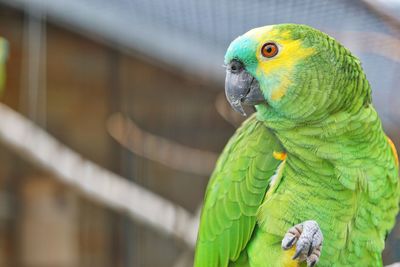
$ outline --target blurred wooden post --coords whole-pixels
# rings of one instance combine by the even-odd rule
[[[197,234],[197,225],[193,223],[193,216],[183,208],[135,183],[129,181],[107,170],[92,162],[85,159],[80,155],[59,142],[53,137],[22,116],[5,105],[0,103],[0,141],[12,149],[21,156],[55,175],[54,177],[60,181],[74,187],[88,198],[116,210],[126,212],[134,219],[155,230],[183,241],[190,247],[194,247]]]
[[[44,177],[26,177],[21,185],[20,199],[23,207],[19,225],[18,240],[20,247],[20,257],[21,265],[27,267],[66,267],[79,266],[79,253],[77,197],[72,193],[60,184],[54,181],[54,178]]]
[[[4,192],[0,192],[0,267],[6,267],[10,266],[10,260],[9,258],[11,249],[9,247],[9,236],[7,232],[8,228],[9,227],[7,227],[10,222],[11,214],[12,212],[10,208],[10,203],[11,199],[9,194],[3,191]],[[0,182],[0,187],[4,187],[3,181]]]

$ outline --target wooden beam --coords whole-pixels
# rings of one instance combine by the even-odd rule
[[[125,212],[135,220],[144,224],[166,235],[174,237],[186,243],[189,247],[194,248],[197,230],[194,217],[181,207],[136,184],[93,163],[59,142],[53,137],[30,121],[4,104],[0,104],[0,141],[24,158],[50,172],[56,176],[58,180],[74,187],[87,197],[113,209]]]
[[[163,137],[152,134],[140,128],[134,121],[120,113],[116,113],[109,117],[107,121],[107,129],[110,135],[120,144],[127,149],[136,154],[146,158],[157,162],[176,170],[205,176],[209,176],[213,172],[218,155],[215,153],[185,146]]]

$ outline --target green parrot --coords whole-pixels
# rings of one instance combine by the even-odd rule
[[[6,76],[5,71],[6,65],[5,65],[8,55],[8,44],[6,40],[0,37],[0,94],[2,93],[5,82]]]
[[[393,226],[398,209],[400,192],[397,153],[393,144],[383,131],[380,119],[371,102],[371,88],[358,59],[333,38],[309,26],[292,24],[282,24],[253,29],[233,41],[225,54],[226,73],[225,90],[227,98],[234,110],[244,114],[243,105],[254,106],[256,112],[244,122],[227,144],[217,163],[208,185],[201,217],[195,254],[194,267],[254,266],[280,267],[285,266],[382,266],[382,253],[386,237]]]

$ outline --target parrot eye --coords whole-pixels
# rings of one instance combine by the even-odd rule
[[[278,54],[278,47],[275,43],[269,42],[263,45],[261,49],[261,53],[264,57],[269,58],[271,58]]]

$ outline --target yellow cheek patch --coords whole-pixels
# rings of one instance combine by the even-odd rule
[[[258,61],[257,74],[266,76],[269,75],[279,75],[279,79],[280,83],[274,88],[272,89],[271,96],[271,100],[279,100],[285,95],[287,90],[291,83],[290,78],[297,63],[315,53],[315,49],[310,47],[302,47],[302,41],[298,39],[291,39],[290,31],[281,31],[271,26],[262,27],[254,29],[245,34],[259,44],[256,53],[256,57]],[[274,58],[264,58],[261,54],[261,47],[267,42],[275,42],[279,47],[279,52]]]
[[[287,89],[290,85],[291,84],[291,80],[285,76],[283,76],[281,81],[277,89],[273,90],[271,94],[271,99],[275,101],[281,99],[286,93]]]

